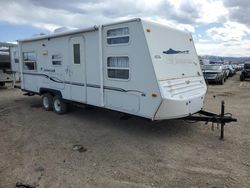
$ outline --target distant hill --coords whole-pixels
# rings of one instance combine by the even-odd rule
[[[243,63],[247,61],[250,61],[250,57],[231,57],[215,56],[206,55],[204,56],[200,56],[200,57],[208,59],[211,61],[229,61],[237,63]]]

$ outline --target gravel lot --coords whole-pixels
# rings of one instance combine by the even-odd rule
[[[159,122],[151,122],[147,120],[135,117],[125,120],[119,119],[122,115],[116,112],[97,108],[91,109],[72,107],[69,113],[64,115],[58,115],[52,112],[44,111],[41,107],[41,98],[37,96],[31,97],[23,96],[21,90],[10,88],[0,88],[0,188],[14,188],[18,182],[44,188],[57,188],[110,187],[118,188],[123,187],[205,187],[213,188],[228,187],[238,188],[249,187],[250,183],[250,81],[240,82],[238,74],[226,81],[224,86],[216,85],[209,86],[206,100],[205,109],[216,112],[220,112],[220,102],[223,98],[226,103],[226,112],[231,112],[239,121],[225,126],[225,140],[220,142],[219,137],[220,132],[216,127],[213,132],[210,125],[204,125],[204,123],[189,123],[179,120],[174,120]],[[76,144],[80,144],[88,150],[84,152],[73,151],[72,147]]]

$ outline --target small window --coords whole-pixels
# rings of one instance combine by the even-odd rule
[[[62,55],[60,54],[53,54],[52,57],[52,64],[55,65],[62,65]]]
[[[74,60],[74,64],[80,64],[80,44],[73,44],[73,50]]]
[[[125,79],[125,80],[129,79],[129,58],[127,57],[108,57],[107,64],[107,73],[109,78],[120,79]]]
[[[18,58],[19,55],[17,51],[14,51],[14,61],[15,63],[19,63],[19,56]]]
[[[129,28],[127,27],[123,27],[125,28],[112,29],[107,31],[107,43],[111,45],[114,44],[121,44],[128,43],[129,41]]]
[[[36,60],[36,54],[33,52],[24,52],[23,55],[23,59],[24,69],[27,70],[35,70],[37,69]]]

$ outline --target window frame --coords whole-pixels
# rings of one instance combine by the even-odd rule
[[[81,57],[82,59],[81,54],[81,43],[73,43],[72,45],[72,49],[73,53],[72,51],[73,57],[73,65],[77,65],[80,66],[81,64]],[[75,53],[74,47],[75,45],[79,45],[79,63],[75,63],[75,54],[74,51]]]
[[[109,28],[105,31],[106,37],[106,45],[109,46],[123,46],[130,45],[131,41],[131,30],[129,26],[128,25],[124,25],[122,26],[118,26],[110,28]],[[128,35],[112,36],[108,36],[108,31],[112,30],[121,29],[123,28],[128,28],[129,33]],[[129,37],[129,39],[127,43],[122,43],[110,44],[108,43],[108,39],[116,38],[120,38],[122,37]]]
[[[38,71],[37,60],[37,53],[34,51],[24,51],[26,52],[22,52],[22,56],[23,68],[25,71],[37,72]],[[25,60],[24,58],[24,54],[27,53],[34,53],[35,57],[35,61]],[[33,62],[35,66],[34,65],[34,69],[27,69],[25,68],[25,64],[26,62],[30,63]]]
[[[131,80],[131,58],[127,55],[110,55],[106,57],[106,76],[108,80],[116,81],[120,81],[127,82]],[[128,67],[109,67],[108,64],[108,59],[111,58],[118,58],[120,57],[124,57],[128,58]],[[129,75],[127,79],[119,78],[113,78],[109,77],[108,72],[109,69],[123,70],[127,70],[129,71],[128,75]]]

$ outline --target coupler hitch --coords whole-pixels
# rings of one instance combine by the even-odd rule
[[[201,121],[206,122],[206,125],[209,122],[213,123],[211,124],[217,123],[217,125],[220,125],[220,140],[223,140],[224,138],[224,125],[225,127],[226,123],[237,122],[237,119],[232,117],[232,114],[228,113],[225,113],[225,103],[223,100],[221,103],[221,113],[219,114],[217,114],[203,110],[200,111],[195,114],[189,116],[181,119],[185,120],[196,121]]]

